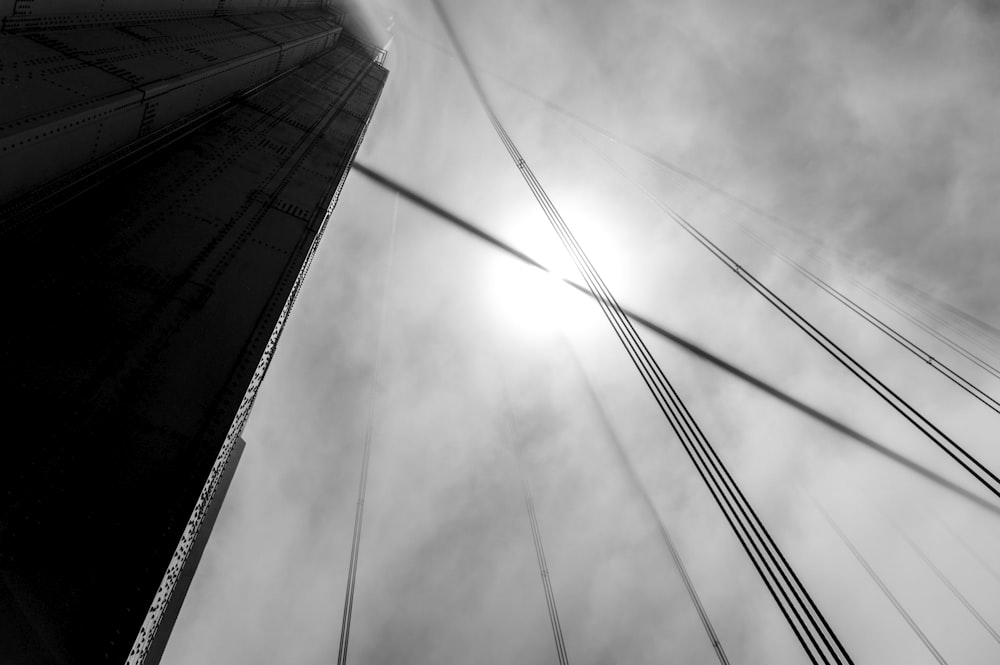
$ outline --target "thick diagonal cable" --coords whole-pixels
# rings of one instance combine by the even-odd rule
[[[1000,369],[952,337],[926,323],[894,301],[855,277],[852,281],[855,286],[880,302],[915,326],[945,345],[996,379],[1000,380]],[[863,269],[867,269],[862,263],[849,257],[807,234],[802,232],[747,204],[743,203],[737,198],[731,197],[732,201],[738,203],[760,217],[775,224],[777,228],[786,233],[795,231],[797,236],[802,237],[822,250],[835,256],[843,262]],[[893,283],[902,283],[889,275],[888,280]],[[992,356],[997,354],[989,347],[984,347]],[[969,336],[959,331],[955,332],[970,340]]]
[[[621,146],[647,160],[684,183],[694,183],[769,222],[786,232],[792,232],[825,249],[830,249],[827,245],[740,197],[702,177],[606,130],[590,120],[545,98],[494,72],[486,72],[489,76],[521,94],[538,102],[548,110],[582,125],[611,142]],[[948,338],[917,321],[912,321],[985,370],[1000,379],[1000,375],[990,365]],[[996,411],[996,401],[962,378],[954,378],[946,372],[941,372],[966,389],[966,385],[971,386],[975,397]],[[426,40],[411,31],[414,36],[453,57],[459,56],[440,45]],[[943,304],[980,327],[987,325],[945,303]],[[937,364],[938,360],[932,358],[931,365]],[[985,395],[986,399],[981,398],[979,394]],[[879,294],[872,294],[881,299]],[[904,316],[909,316],[901,311]]]
[[[689,182],[695,183],[765,220],[786,232],[794,233],[825,249],[830,250],[827,245],[740,197],[698,175],[608,131],[590,120],[524,88],[516,83],[496,74],[490,75],[512,89],[538,102],[552,112],[576,122],[608,140],[642,157],[658,167]],[[913,322],[967,358],[1000,379],[996,369],[956,343],[918,321]],[[942,305],[958,313],[963,318],[972,322],[982,329],[987,325],[946,303]],[[1000,336],[1000,331],[990,326],[991,333]],[[872,294],[881,299],[878,294]]]
[[[732,203],[775,225],[783,231],[796,233],[825,250],[832,251],[827,245],[713,183],[687,170],[614,135],[586,119],[500,78],[500,80],[525,95],[533,98],[555,112],[584,126],[608,140],[637,154],[672,176],[675,182],[683,185],[694,183],[718,195]],[[915,325],[999,380],[1000,370],[953,339],[921,321],[895,303],[858,280],[853,280],[857,286]],[[938,367],[940,360],[919,351],[915,353],[926,361],[929,356],[932,366],[995,411],[1000,407],[1000,403],[950,368]],[[968,319],[978,321],[954,308],[950,307]]]
[[[945,345],[996,379],[1000,380],[1000,369],[964,345],[955,338],[928,324],[885,295],[877,291],[856,277],[851,280],[855,286],[880,302],[915,326]],[[796,233],[826,253],[834,255],[842,262],[866,270],[871,271],[864,263],[850,257],[803,232]],[[775,224],[780,231],[787,232],[796,230],[749,206],[750,211]],[[984,346],[981,341],[979,345],[992,355],[999,357],[991,346]],[[886,276],[888,282],[899,285],[902,281],[891,276]],[[911,303],[919,309],[926,310],[910,299]],[[970,339],[968,335],[959,331],[955,331],[967,339]],[[948,326],[952,331],[954,327]]]
[[[923,321],[896,302],[855,277],[851,280],[855,287],[863,291],[915,326],[996,379],[1000,380],[1000,369],[955,339]],[[867,269],[862,263],[848,257],[806,234],[800,234],[822,250],[838,257],[842,262],[854,265],[862,269]],[[898,279],[888,276],[888,282],[897,284],[902,282]],[[778,227],[781,231],[788,232],[790,228],[781,223]],[[924,309],[911,300],[909,301],[920,309]],[[771,217],[764,215],[764,218],[773,221]],[[759,212],[752,208],[747,208],[754,212]]]
[[[630,483],[640,497],[645,508],[655,522],[659,533],[692,603],[721,665],[729,665],[729,660],[716,631],[695,587],[690,575],[671,534],[659,512],[652,498],[617,433],[578,355],[570,342],[565,336],[561,335],[563,345],[567,348],[604,431],[611,443],[616,456],[627,473]]]
[[[490,76],[519,93],[538,102],[551,112],[574,121],[612,142],[642,157],[663,170],[687,181],[695,183],[765,220],[786,232],[794,233],[825,249],[831,249],[824,243],[751,203],[704,178],[633,143],[613,134],[592,121],[546,98],[534,93],[513,81],[491,72]],[[937,303],[981,330],[989,331],[991,340],[1000,339],[1000,330],[969,315],[947,303]],[[974,362],[970,351],[955,349]],[[948,338],[946,344],[954,344]]]
[[[371,380],[366,427],[351,549],[337,661],[337,665],[345,665],[347,661],[348,647],[352,620],[363,519],[373,435],[376,399],[391,279],[391,274],[399,207],[399,194],[395,197],[391,232],[386,263],[381,309],[376,339],[375,360]]]
[[[700,473],[795,634],[813,662],[851,662],[837,639],[745,497],[664,375],[613,297],[566,228],[522,159],[517,162],[529,185],[552,222],[613,328]]]
[[[838,659],[841,648],[819,612],[760,521],[686,409],[619,306],[565,228],[557,220],[552,223],[577,264],[595,297],[660,407],[668,419],[752,561],[803,647],[814,662],[851,662]],[[546,203],[542,192],[527,173],[526,179],[548,214],[553,215],[551,204]],[[523,159],[518,162],[522,172],[527,171]]]
[[[949,665],[913,618],[906,610],[882,579],[822,505],[814,498],[810,496],[815,506],[829,525],[835,532],[841,541],[850,551],[858,562],[907,624],[940,665]]]
[[[716,355],[704,347],[654,322],[635,311],[624,309],[624,313],[635,323],[662,339],[673,344],[733,377],[745,382],[803,415],[824,425],[945,489],[993,513],[1000,514],[1000,507],[981,496],[900,454],[827,414],[822,412]],[[478,226],[464,219],[391,177],[356,161],[351,169],[364,175],[380,186],[399,194],[408,201],[525,264],[551,274],[546,266]],[[561,281],[589,298],[595,297],[586,285],[565,277],[560,277]]]
[[[1000,415],[1000,402],[963,377],[962,375],[860,305],[854,300],[806,267],[785,254],[752,230],[742,224],[738,227],[762,246],[805,278],[877,329],[913,355],[926,363],[933,369],[990,409]]]
[[[559,665],[568,665],[569,661],[564,636],[559,617],[553,589],[538,522],[532,491],[522,457],[522,446],[519,434],[516,430],[511,407],[504,391],[504,418],[508,443],[516,462],[535,552],[558,659]]]
[[[993,411],[1000,414],[1000,402],[898,331],[893,328],[801,264],[784,254],[744,224],[736,223],[739,228],[806,278],[936,370]],[[641,156],[651,160],[658,166],[664,168],[674,183],[691,191],[689,184],[693,182],[721,195],[730,201],[760,217],[773,221],[771,216],[732,194],[700,178],[618,139],[588,124],[589,127],[609,140],[632,150],[637,150]],[[952,338],[920,320],[895,303],[854,278],[855,285],[994,377],[1000,380],[1000,370]],[[928,316],[970,341],[976,340],[929,310],[911,297],[907,298]],[[824,244],[813,241],[823,248],[828,249]],[[789,231],[783,224],[781,230]]]
[[[475,74],[439,0],[431,0],[456,50],[477,95],[494,128],[584,279],[626,351],[702,477],[747,554],[809,658],[814,663],[849,663],[853,662],[761,521],[686,408],[632,325],[590,262],[501,124]]]
[[[641,191],[676,223],[780,312],[915,427],[971,475],[991,493],[1000,499],[1000,478],[984,465],[963,447],[942,431],[917,409],[891,389],[851,355],[833,341],[736,261],[669,205],[623,170],[608,154],[594,146],[607,163]]]

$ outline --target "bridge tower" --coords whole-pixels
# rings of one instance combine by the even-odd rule
[[[0,454],[0,659],[5,664],[156,663],[239,453],[243,426],[386,80],[385,53],[348,28],[342,8],[314,0],[0,0],[0,266],[6,314],[0,337],[0,394],[4,394],[4,445]]]

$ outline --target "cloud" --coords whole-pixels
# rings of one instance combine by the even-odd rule
[[[448,4],[476,62],[778,214],[796,227],[991,320],[1000,321],[993,285],[997,277],[996,175],[995,3],[867,2],[524,2]],[[503,439],[500,381],[511,396],[570,657],[575,662],[716,661],[670,561],[615,457],[570,358],[556,336],[507,325],[486,293],[502,259],[423,213],[403,204],[398,222],[352,642],[352,660],[374,662],[548,662],[555,655],[515,465]],[[163,662],[327,662],[336,651],[393,201],[356,174],[351,176],[245,433],[249,445]],[[655,341],[654,353],[859,662],[918,662],[928,654],[794,486],[797,482],[822,498],[947,657],[972,663],[995,662],[996,646],[872,510],[857,488],[873,493],[992,621],[1000,620],[996,579],[934,520],[941,516],[987,561],[1000,550],[992,518],[849,448],[823,429]],[[508,129],[617,294],[632,308],[733,358],[760,376],[959,482],[967,482],[949,461],[715,263],[540,105],[495,81],[488,86]],[[426,5],[386,3],[400,27],[388,60],[391,76],[362,151],[364,160],[512,243],[534,243],[546,223],[494,135],[453,59],[427,43],[447,44]],[[801,662],[801,650],[597,311],[591,324],[567,333],[689,567],[733,662]],[[790,301],[997,469],[992,418],[862,323],[835,307],[727,224],[734,214],[811,260],[816,249],[771,232],[766,224],[612,146],[628,173],[680,207]],[[980,381],[973,369],[870,298],[865,304]],[[848,286],[857,267],[823,262],[817,265]]]

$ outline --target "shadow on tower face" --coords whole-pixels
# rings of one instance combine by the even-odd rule
[[[5,663],[120,663],[126,660],[222,447],[238,436],[288,311],[387,76],[368,46],[345,37],[333,49],[314,49],[299,65],[253,94],[230,97],[216,116],[125,169],[105,174],[72,200],[50,199],[48,210],[23,218],[8,216],[0,224],[0,288],[12,316],[0,332],[0,358],[8,440],[0,465],[0,659]],[[310,43],[307,34],[285,25],[286,36]]]

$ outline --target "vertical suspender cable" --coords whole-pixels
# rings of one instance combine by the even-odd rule
[[[682,558],[666,525],[641,479],[636,468],[620,440],[600,399],[571,343],[565,336],[561,336],[566,347],[583,382],[591,402],[619,460],[627,472],[630,482],[640,496],[645,507],[656,523],[659,533],[678,572],[712,646],[721,665],[729,665],[729,660],[707,612],[699,596]]]
[[[511,407],[504,391],[504,414],[505,430],[509,445],[516,462],[535,552],[557,653],[557,658],[560,665],[569,665],[569,660],[550,577],[549,569],[545,555],[532,492],[522,458],[522,445],[519,434],[515,428]]]
[[[996,359],[1000,357],[993,346],[994,342],[987,339],[982,332],[975,328],[969,328],[966,322],[953,316],[949,317],[943,314],[934,311],[914,296],[913,292],[903,291],[903,298],[915,306],[917,310],[924,313],[930,321],[939,323],[945,328],[949,330],[988,353]]]
[[[982,555],[964,538],[951,526],[944,520],[939,517],[935,517],[935,521],[946,531],[947,531],[953,540],[958,543],[998,582],[1000,582],[1000,574],[986,558]]]
[[[940,665],[948,665],[947,662],[909,613],[905,609],[881,578],[821,504],[816,499],[811,497],[815,506],[846,547],[850,550],[852,554],[900,615]]]
[[[634,328],[569,229],[495,114],[439,1],[432,0],[476,93],[496,132],[580,272],[619,339],[707,486],[788,624],[813,663],[852,663],[851,658],[750,504]]]
[[[899,537],[903,539],[910,548],[935,575],[939,580],[976,620],[981,626],[996,642],[1000,645],[1000,634],[946,575],[931,559],[924,551],[903,529],[888,513],[885,508],[869,496],[869,501],[875,505],[885,521],[889,522]]]
[[[373,434],[376,396],[390,287],[392,264],[397,226],[399,205],[399,194],[395,198],[383,289],[382,306],[378,326],[374,367],[372,373],[367,420],[352,541],[337,661],[337,665],[345,665],[347,661],[348,645],[351,627],[362,526]]]

